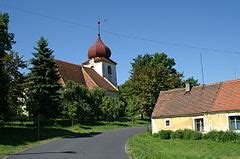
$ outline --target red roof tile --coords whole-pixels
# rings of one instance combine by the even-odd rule
[[[218,112],[225,111],[240,110],[240,80],[229,81],[196,87],[193,87],[190,92],[186,92],[185,89],[176,89],[168,91],[161,91],[152,115],[153,118],[161,117],[178,116],[185,116],[197,114],[201,114],[207,112]]]

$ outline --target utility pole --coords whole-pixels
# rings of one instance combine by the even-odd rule
[[[204,73],[203,64],[202,55],[200,51],[200,57],[201,67],[202,81],[203,86],[205,84],[204,77]]]
[[[40,120],[39,122],[40,118],[40,114],[38,114],[37,121],[37,129],[38,141],[40,140]]]

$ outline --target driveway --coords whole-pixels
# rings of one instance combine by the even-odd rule
[[[74,159],[78,158],[85,159],[127,159],[128,157],[125,150],[125,146],[129,137],[138,133],[146,131],[146,128],[140,127],[135,128],[128,128],[109,131],[101,133],[95,133],[83,135],[75,136],[58,140],[29,149],[8,157],[8,159],[49,159],[47,158],[54,159],[64,158],[67,159]]]

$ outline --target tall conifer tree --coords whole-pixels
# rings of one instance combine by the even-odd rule
[[[37,51],[32,55],[34,56],[31,61],[32,68],[30,69],[29,80],[28,79],[29,84],[27,102],[27,108],[29,112],[29,114],[33,117],[38,117],[36,116],[41,115],[47,118],[53,118],[57,117],[60,111],[60,96],[59,91],[61,87],[61,86],[58,82],[60,78],[59,72],[57,71],[57,67],[54,61],[53,50],[49,49],[47,40],[42,37],[41,37],[39,41],[37,43],[37,47],[33,48]]]

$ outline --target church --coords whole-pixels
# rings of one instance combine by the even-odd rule
[[[102,40],[100,34],[100,30],[99,32],[96,41],[89,49],[88,52],[88,60],[81,64],[75,64],[68,62],[60,60],[55,60],[56,63],[61,77],[60,79],[60,83],[63,87],[66,85],[67,81],[73,81],[90,89],[97,88],[101,88],[105,90],[107,94],[111,95],[115,95],[118,93],[116,67],[117,63],[110,58],[111,56],[111,50],[106,46]],[[98,24],[100,24],[99,21]]]

